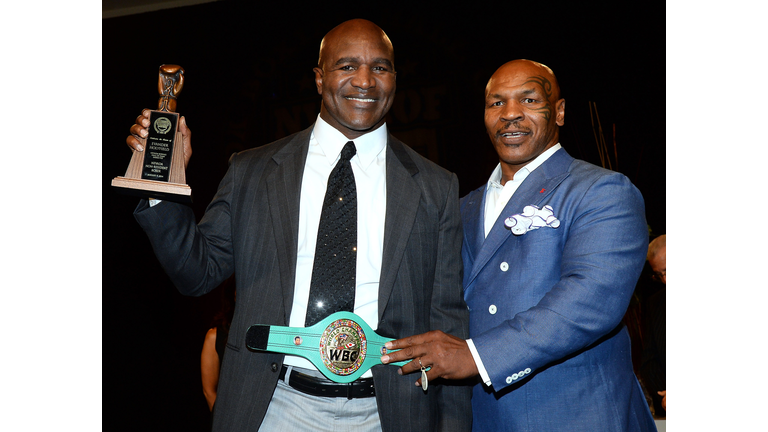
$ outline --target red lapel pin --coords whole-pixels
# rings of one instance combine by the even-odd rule
[[[544,187],[543,189],[541,189],[540,193],[546,192],[545,191]]]

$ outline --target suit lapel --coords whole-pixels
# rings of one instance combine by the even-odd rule
[[[267,190],[272,227],[276,240],[277,253],[283,294],[286,324],[289,320],[292,307],[295,281],[298,236],[300,192],[304,168],[308,151],[309,139],[314,125],[298,134],[285,146],[273,155],[274,170],[267,177]]]
[[[504,220],[510,216],[522,212],[524,207],[528,205],[534,205],[541,207],[543,202],[569,174],[567,170],[573,160],[564,149],[560,149],[529,175],[515,192],[502,211],[481,247],[479,252],[476,256],[467,285],[468,287],[508,238],[512,236],[511,232],[504,224]],[[480,218],[484,216],[484,207],[480,206],[477,211]],[[482,239],[483,232],[481,230],[479,234]]]
[[[466,197],[465,208],[462,209],[463,226],[465,239],[468,246],[468,254],[474,260],[482,247],[484,240],[484,213],[486,185],[482,188],[476,190],[472,192]]]
[[[418,169],[404,148],[404,144],[399,141],[390,134],[388,140],[386,162],[386,183],[387,191],[383,254],[378,297],[378,318],[381,319],[393,289],[395,280],[409,239],[418,209],[421,194],[421,190],[413,177],[418,173]]]

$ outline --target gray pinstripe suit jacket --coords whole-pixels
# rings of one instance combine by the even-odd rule
[[[188,295],[201,295],[215,288],[234,272],[236,276],[237,303],[221,374],[214,416],[214,431],[257,431],[269,404],[283,360],[283,354],[250,352],[244,345],[246,330],[252,324],[288,325],[292,305],[297,251],[300,188],[312,127],[270,144],[232,155],[228,171],[200,223],[196,223],[192,210],[186,206],[167,201],[150,208],[144,200],[135,211],[136,219],[148,235],[158,259],[181,293]],[[388,337],[399,338],[436,329],[464,338],[468,337],[468,311],[462,295],[461,228],[457,177],[424,158],[389,134],[386,161],[387,196],[382,271],[379,288],[379,322],[377,333]],[[470,387],[431,382],[427,394],[414,385],[415,375],[399,377],[396,367],[379,365],[372,369],[383,431],[469,430],[471,424]]]

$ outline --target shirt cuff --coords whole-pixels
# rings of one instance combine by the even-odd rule
[[[149,198],[149,203],[150,207],[153,207],[163,201],[158,199]]]
[[[487,372],[472,340],[468,338],[466,341],[474,360],[482,380],[485,385],[490,387],[492,384],[491,380]]]

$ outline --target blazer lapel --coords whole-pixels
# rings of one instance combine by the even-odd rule
[[[477,255],[466,285],[468,287],[498,250],[512,234],[510,230],[504,225],[504,220],[510,216],[522,212],[524,207],[530,205],[541,207],[542,203],[569,174],[567,170],[573,160],[564,149],[560,149],[529,175],[515,192],[499,216]],[[481,218],[484,213],[484,208],[480,207],[478,211]]]
[[[299,133],[285,146],[273,155],[274,169],[267,177],[266,181],[272,227],[276,240],[277,254],[283,294],[283,303],[285,310],[285,319],[288,323],[292,307],[295,279],[298,236],[300,191],[304,168],[308,152],[309,140],[314,124],[307,129]]]
[[[386,200],[385,231],[381,272],[378,297],[378,318],[381,319],[393,289],[395,281],[405,250],[416,216],[421,196],[421,190],[413,177],[418,173],[418,169],[404,148],[404,144],[389,134],[387,147],[386,166],[386,181],[387,193]]]

